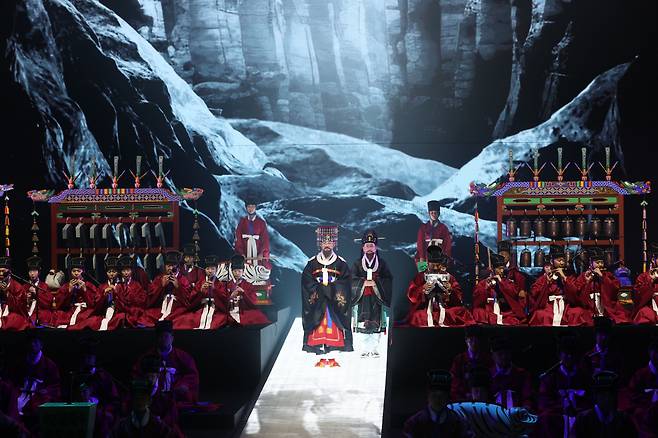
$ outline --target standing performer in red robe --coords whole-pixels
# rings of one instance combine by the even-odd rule
[[[564,250],[561,246],[552,245],[550,250],[551,264],[544,267],[544,274],[539,277],[532,286],[530,300],[531,316],[528,325],[535,326],[558,326],[565,325],[572,326],[587,325],[586,310],[577,306],[578,300],[574,284],[575,277],[566,275],[566,262]]]
[[[94,285],[84,279],[85,263],[85,259],[81,257],[76,257],[71,259],[71,277],[68,283],[64,284],[57,293],[65,296],[60,308],[57,313],[58,328],[66,328],[74,325],[80,321],[83,321],[91,315],[96,301],[97,291]]]
[[[637,370],[631,379],[628,385],[631,398],[631,406],[635,423],[642,437],[655,437],[658,421],[658,337],[654,337],[648,347],[649,361],[646,367]]]
[[[346,333],[351,328],[351,277],[348,265],[345,260],[334,252],[338,238],[338,226],[320,226],[316,231],[318,245],[322,251],[308,261],[302,273],[301,283],[302,299],[302,317],[304,332],[303,350],[311,353],[324,354],[334,350],[353,351],[353,347],[350,343]],[[334,358],[318,360],[317,367],[332,366],[339,366]]]
[[[421,225],[418,231],[416,246],[417,251],[416,256],[416,262],[419,263],[419,270],[424,270],[422,265],[428,262],[428,257],[427,250],[430,245],[434,245],[439,246],[447,257],[451,257],[452,245],[452,237],[446,225],[439,221],[440,211],[440,202],[432,200],[427,203],[428,209],[429,221]]]
[[[122,291],[121,278],[118,271],[119,258],[112,256],[105,259],[105,265],[107,281],[99,286],[95,304],[87,318],[70,327],[71,330],[91,329],[100,331],[113,330],[117,328],[125,321],[126,315],[124,305],[122,299]]]
[[[483,367],[490,368],[493,364],[490,354],[486,351],[483,351],[481,344],[482,330],[482,326],[472,325],[465,328],[464,338],[467,350],[455,356],[452,362],[450,371],[452,376],[451,383],[451,399],[454,401],[463,401],[468,399],[469,387],[468,389],[467,374],[468,370],[477,367]]]
[[[148,301],[147,289],[144,289],[141,282],[134,278],[133,272],[134,270],[134,260],[128,257],[122,257],[118,259],[121,278],[119,287],[117,289],[120,303],[122,307],[122,311],[125,315],[125,322],[127,326],[134,327],[139,326],[139,321],[142,317],[146,309]]]
[[[8,257],[0,257],[0,330],[23,330],[29,327],[29,321],[27,317],[28,308],[26,296],[23,292],[23,288],[16,280],[11,278],[11,259]]]
[[[182,252],[183,256],[183,264],[181,267],[181,271],[187,280],[192,291],[198,283],[202,282],[205,278],[205,274],[204,269],[196,265],[196,249],[195,244],[186,244],[183,248]]]
[[[590,264],[590,268],[586,271],[580,274],[574,281],[573,286],[583,308],[587,309],[584,315],[588,324],[591,325],[595,316],[606,316],[610,318],[617,324],[629,323],[630,321],[626,312],[618,301],[618,294],[620,286],[619,282],[615,276],[605,269],[604,258],[604,251],[598,247],[588,248]]]
[[[637,291],[634,301],[633,324],[650,324],[654,325],[658,324],[658,244],[652,242],[650,256],[651,258],[650,269],[646,272],[639,274],[636,280],[634,289]]]
[[[524,407],[532,412],[535,404],[533,401],[534,393],[531,374],[525,370],[516,366],[512,361],[512,345],[508,337],[501,336],[492,339],[490,345],[494,364],[491,370],[492,379],[491,386],[491,392],[495,403],[507,409],[514,407]]]
[[[155,327],[156,337],[156,346],[150,349],[138,359],[133,368],[133,376],[137,378],[140,374],[142,358],[149,356],[158,356],[162,362],[162,366],[160,379],[161,389],[165,392],[173,392],[176,401],[183,402],[195,402],[198,400],[199,382],[199,375],[195,361],[192,356],[184,351],[173,346],[174,337],[173,332],[173,325],[171,321],[165,320],[157,323]]]
[[[255,265],[261,265],[271,270],[270,258],[270,247],[269,236],[266,221],[256,214],[257,204],[255,200],[249,197],[245,201],[245,205],[247,216],[241,218],[236,229],[234,246],[236,253],[243,255],[246,259],[247,263]]]
[[[189,312],[177,318],[173,323],[175,329],[197,329],[206,330],[219,328],[227,324],[228,316],[228,302],[227,298],[224,294],[224,288],[222,282],[217,279],[217,269],[219,262],[219,258],[214,255],[207,255],[204,260],[205,277],[203,281],[197,283],[192,297],[190,301]]]
[[[568,438],[575,422],[576,416],[582,411],[591,407],[589,392],[591,384],[591,377],[585,368],[581,366],[577,354],[579,350],[575,336],[566,334],[558,339],[559,362],[540,376],[539,402],[540,418],[540,437],[563,437]]]
[[[27,315],[31,325],[36,326],[41,325],[42,312],[39,303],[41,300],[41,294],[48,294],[49,290],[48,285],[40,279],[41,264],[42,260],[37,256],[31,256],[26,261],[28,276],[28,283],[23,285],[23,294],[27,303]],[[37,321],[37,313],[39,317],[39,321]]]
[[[517,325],[525,322],[526,317],[524,308],[520,301],[520,293],[512,282],[503,277],[506,261],[502,256],[491,254],[491,263],[494,271],[489,278],[484,279],[479,282],[473,291],[473,317],[477,323],[495,325]]]
[[[149,287],[147,303],[147,309],[139,319],[139,324],[145,326],[152,326],[158,321],[168,320],[172,321],[186,312],[189,304],[190,292],[190,286],[188,281],[184,275],[180,272],[180,253],[173,251],[165,254],[165,265],[164,272],[155,278]]]
[[[361,240],[362,246],[361,259],[354,263],[352,271],[352,302],[356,312],[353,316],[353,326],[361,338],[361,357],[379,357],[378,349],[381,333],[386,333],[386,316],[385,307],[390,307],[392,292],[392,285],[393,277],[385,261],[379,255],[377,247],[378,236],[374,230],[367,230]]]
[[[43,344],[41,339],[35,335],[31,335],[27,344],[28,349],[24,360],[17,364],[11,375],[12,382],[18,388],[17,407],[21,421],[33,432],[38,424],[38,408],[42,403],[58,401],[60,394],[60,374],[56,364],[42,353]]]
[[[407,296],[412,305],[407,319],[410,325],[418,327],[435,327],[462,326],[475,324],[472,315],[463,305],[461,288],[455,277],[447,272],[448,259],[439,246],[432,245],[427,249],[428,266],[426,271],[417,273],[407,289]]]
[[[228,324],[253,325],[268,324],[270,322],[261,310],[255,304],[257,300],[256,292],[253,286],[243,277],[245,265],[245,259],[241,254],[236,254],[231,258],[230,267],[231,276],[229,280],[223,283],[223,294],[225,301],[225,307],[228,308]]]
[[[571,437],[576,438],[581,437],[614,438],[618,437],[631,438],[639,437],[636,428],[632,421],[625,413],[618,410],[618,390],[617,386],[618,375],[610,371],[601,371],[593,376],[592,390],[594,405],[592,409],[584,411],[577,416],[572,432]]]

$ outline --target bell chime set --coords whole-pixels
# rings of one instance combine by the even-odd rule
[[[142,188],[146,172],[142,173],[142,157],[137,156],[135,171],[129,170],[134,179],[134,188],[119,188],[119,181],[124,172],[119,173],[119,158],[114,157],[110,188],[103,189],[97,187],[96,163],[92,161],[88,188],[74,188],[77,176],[71,159],[67,175],[68,189],[56,194],[47,190],[31,191],[27,194],[35,201],[48,201],[51,206],[51,265],[69,268],[71,258],[81,256],[88,260],[87,266],[92,268],[98,275],[103,270],[104,260],[111,255],[129,255],[134,259],[139,258],[144,268],[151,277],[164,266],[164,252],[180,249],[179,203],[184,199],[198,199],[203,190],[197,189],[185,189],[190,197],[162,188],[167,174],[163,170],[163,157],[158,158],[158,173],[152,172],[156,179],[156,188]],[[38,226],[36,222],[37,214],[34,208],[33,240],[36,248]],[[195,229],[195,242],[198,248],[198,230]]]
[[[540,166],[538,149],[533,150],[534,166],[523,162],[532,172],[532,181],[517,181],[517,173],[521,166],[515,167],[512,150],[509,151],[508,181],[497,184],[470,184],[472,196],[497,198],[497,211],[498,241],[509,240],[514,248],[522,247],[522,251],[516,251],[517,264],[521,267],[543,267],[550,254],[544,250],[552,245],[563,245],[568,263],[574,264],[579,271],[587,268],[589,261],[586,249],[590,246],[603,247],[605,252],[605,263],[609,266],[624,258],[624,196],[650,193],[650,182],[612,182],[612,172],[618,163],[610,164],[610,148],[605,148],[605,165],[599,163],[605,174],[605,180],[598,181],[590,179],[590,172],[594,163],[587,164],[587,148],[581,148],[582,158],[581,166],[574,165],[580,172],[580,179],[575,181],[565,181],[566,171],[572,163],[562,164],[562,148],[557,148],[557,165],[550,163],[557,173],[557,181],[540,181],[540,174],[546,163]]]

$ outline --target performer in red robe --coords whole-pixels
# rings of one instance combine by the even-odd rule
[[[182,252],[183,256],[183,263],[180,270],[187,280],[190,286],[190,290],[193,290],[197,284],[203,282],[205,279],[205,274],[204,269],[196,265],[196,246],[193,244],[186,244],[183,248]]]
[[[122,299],[121,286],[120,282],[121,278],[118,271],[118,266],[119,258],[111,256],[105,260],[105,265],[107,281],[98,287],[98,295],[95,300],[95,304],[87,318],[68,328],[73,330],[90,329],[101,331],[113,330],[125,323],[126,315]]]
[[[626,312],[618,301],[618,294],[620,286],[619,282],[616,277],[605,269],[604,258],[604,251],[598,247],[588,248],[590,264],[590,269],[582,273],[575,279],[573,285],[581,306],[588,310],[583,314],[589,326],[593,323],[593,316],[606,316],[610,318],[617,324],[629,323],[630,321]]]
[[[519,302],[524,309],[527,309],[528,305],[528,286],[526,277],[513,262],[512,257],[512,245],[510,241],[500,241],[498,244],[498,251],[499,255],[504,257],[505,261],[505,268],[503,277],[512,282],[517,290],[519,298]]]
[[[205,270],[205,277],[203,281],[197,283],[192,297],[190,301],[189,312],[178,317],[173,323],[175,329],[197,329],[206,330],[219,328],[227,324],[228,316],[228,302],[222,282],[217,279],[217,269],[219,261],[218,257],[214,255],[205,256],[204,262]]]
[[[592,376],[601,371],[611,371],[621,376],[623,359],[619,353],[610,347],[609,341],[613,326],[613,321],[609,318],[604,316],[594,317],[594,327],[595,343],[594,348],[585,354],[584,361]]]
[[[149,408],[150,414],[159,418],[168,426],[171,428],[176,437],[184,438],[178,422],[179,418],[176,396],[167,384],[167,368],[163,363],[159,355],[150,354],[142,358],[140,363],[139,378],[144,379],[150,383],[151,389],[150,397],[151,401]]]
[[[121,278],[119,287],[117,289],[118,299],[121,304],[122,311],[125,315],[125,322],[128,327],[138,327],[140,318],[142,318],[147,307],[148,299],[147,289],[142,286],[142,283],[135,278],[134,271],[135,266],[132,258],[122,256],[119,260],[119,265]]]
[[[26,261],[28,276],[28,283],[23,284],[23,295],[25,298],[27,306],[27,316],[31,326],[37,326],[41,325],[42,312],[39,303],[41,300],[36,298],[43,294],[49,294],[49,289],[47,284],[40,279],[41,267],[42,261],[40,257],[36,256],[31,256]],[[37,321],[37,315],[39,316]]]
[[[531,316],[528,325],[535,326],[559,326],[564,325],[573,326],[586,325],[588,321],[583,308],[576,306],[579,302],[576,294],[575,277],[565,274],[566,264],[564,250],[561,246],[552,245],[550,250],[551,264],[544,267],[544,274],[539,277],[532,286],[530,300]]]
[[[581,366],[577,355],[579,350],[575,336],[566,334],[558,339],[559,362],[540,376],[539,402],[540,420],[539,436],[552,437],[569,437],[577,416],[581,412],[591,407],[589,392],[591,384],[591,377],[585,368]]]
[[[417,273],[407,289],[407,296],[412,305],[407,319],[410,325],[418,327],[440,327],[473,325],[475,322],[471,314],[463,305],[461,288],[455,277],[447,272],[448,259],[439,246],[432,245],[427,249],[428,265],[427,271]]]
[[[254,199],[249,198],[245,200],[245,205],[247,216],[241,218],[236,228],[234,248],[236,253],[243,255],[246,259],[247,263],[255,265],[261,265],[271,270],[270,255],[270,247],[269,236],[266,221],[256,214],[257,204]]]
[[[172,321],[186,312],[189,304],[190,292],[190,286],[188,281],[184,275],[180,272],[180,253],[173,251],[166,254],[165,259],[165,271],[154,279],[149,289],[147,304],[148,308],[139,319],[139,325],[148,326],[153,326],[157,321],[168,320]]]
[[[638,275],[635,284],[636,295],[634,299],[633,324],[649,324],[654,325],[658,324],[658,244],[652,242],[650,255],[651,257],[650,269]]]
[[[131,385],[131,397],[130,410],[127,417],[121,419],[116,425],[111,434],[112,438],[132,438],[136,437],[147,438],[176,438],[177,436],[175,432],[157,416],[151,412],[153,384],[146,380],[134,380]]]
[[[31,335],[27,344],[28,349],[25,358],[17,364],[11,373],[11,380],[18,390],[17,407],[21,420],[32,432],[38,426],[38,408],[42,403],[58,401],[60,396],[60,373],[55,363],[42,353],[43,343],[41,339],[35,335]]]
[[[574,424],[571,437],[575,438],[582,437],[610,438],[625,437],[632,438],[639,437],[636,428],[632,421],[625,413],[618,410],[618,393],[617,386],[618,376],[612,371],[601,371],[593,376],[592,392],[594,404],[593,408],[582,412],[578,415]]]
[[[28,308],[26,296],[23,292],[23,288],[11,275],[11,259],[8,257],[0,257],[0,330],[23,330],[29,327],[29,321],[27,317]]]
[[[406,438],[432,437],[461,438],[470,436],[468,427],[461,419],[459,415],[449,408],[450,398],[451,377],[449,372],[445,370],[432,370],[428,372],[428,392],[427,399],[428,405],[420,411],[408,419],[404,422],[403,436]]]
[[[451,257],[452,245],[452,237],[446,225],[439,221],[440,211],[440,205],[438,201],[433,200],[428,202],[428,209],[429,221],[421,225],[418,231],[416,247],[417,251],[416,256],[416,262],[428,262],[427,248],[431,245],[439,246],[447,257]]]
[[[73,326],[78,322],[83,321],[91,315],[96,301],[97,291],[94,285],[88,281],[84,281],[85,259],[81,257],[76,257],[71,259],[71,267],[70,271],[71,275],[69,282],[63,285],[57,293],[63,295],[63,300],[56,315],[58,327],[65,328]]]
[[[534,394],[532,379],[531,374],[525,370],[516,366],[512,361],[512,345],[508,337],[501,336],[492,339],[490,345],[494,364],[490,370],[492,375],[491,388],[492,397],[494,402],[507,409],[514,407],[524,407],[532,412],[535,404],[533,400]]]
[[[130,255],[124,254],[119,257],[119,266],[131,266],[132,270],[132,278],[140,284],[145,291],[149,288],[150,284],[150,280],[148,275],[144,268],[138,265],[138,259],[136,255]]]
[[[90,339],[86,339],[81,342],[78,369],[71,373],[73,380],[69,390],[65,390],[66,395],[65,399],[80,402],[87,402],[96,404],[96,419],[94,427],[94,436],[108,437],[120,413],[120,398],[118,390],[111,375],[97,364],[97,355],[96,351],[98,342]],[[73,394],[68,393],[72,390]]]
[[[469,399],[469,389],[467,379],[467,374],[468,370],[478,367],[482,367],[491,368],[493,363],[490,355],[487,351],[483,351],[481,347],[482,328],[480,326],[472,325],[465,328],[465,337],[466,351],[455,356],[452,362],[450,371],[452,376],[451,383],[451,399],[454,401],[464,401]]]
[[[141,364],[142,358],[151,355],[159,356],[162,362],[162,367],[160,379],[161,387],[164,392],[173,392],[177,402],[195,402],[198,400],[199,380],[199,374],[194,359],[186,352],[173,346],[174,339],[172,322],[167,320],[157,322],[155,329],[156,331],[157,342],[155,347],[150,349],[143,355],[139,358],[133,367],[133,376],[136,377],[140,376]]]
[[[350,342],[352,338],[345,332],[351,329],[351,277],[348,265],[345,260],[334,252],[338,238],[338,226],[321,226],[316,229],[317,243],[321,250],[317,255],[308,261],[302,273],[301,283],[302,299],[302,318],[304,333],[303,350],[321,355],[335,350],[346,351],[353,351],[353,347]],[[322,358],[314,366],[321,367],[332,367],[339,366],[336,360],[332,358]]]
[[[655,426],[658,422],[657,418],[658,410],[658,338],[654,338],[648,347],[649,359],[647,366],[637,370],[631,379],[628,385],[631,397],[631,407],[636,425],[642,437],[646,437],[655,436],[657,430]]]
[[[236,254],[231,258],[230,269],[232,278],[221,285],[225,303],[225,305],[228,310],[228,324],[250,325],[269,324],[270,322],[261,310],[255,304],[257,300],[256,292],[253,286],[243,277],[245,265],[245,259],[242,255]]]
[[[525,322],[526,318],[524,307],[520,302],[519,292],[514,283],[503,277],[506,262],[503,256],[491,254],[491,263],[494,271],[490,277],[479,282],[473,291],[473,317],[477,323],[493,325],[517,325]]]
[[[355,308],[355,316],[352,324],[361,340],[361,357],[379,357],[378,349],[381,333],[385,333],[387,325],[385,307],[390,307],[392,292],[392,274],[385,260],[381,258],[377,247],[378,237],[374,230],[366,230],[361,240],[362,245],[361,258],[354,263],[352,270],[352,303]]]

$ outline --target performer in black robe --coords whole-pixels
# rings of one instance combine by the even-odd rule
[[[316,256],[309,260],[302,274],[301,284],[302,294],[302,316],[304,332],[303,350],[321,355],[334,350],[353,351],[350,337],[346,336],[346,331],[350,331],[351,299],[351,281],[349,268],[345,260],[333,251],[336,246],[338,231],[337,226],[321,226],[316,230],[318,243],[321,250]],[[326,366],[339,366],[334,359],[322,359],[315,365],[319,367]]]
[[[392,275],[385,261],[379,257],[377,246],[378,236],[374,230],[369,229],[364,234],[361,240],[362,246],[361,259],[355,262],[352,271],[353,280],[352,285],[352,302],[354,307],[353,324],[357,333],[361,334],[360,338],[362,346],[361,357],[379,357],[378,349],[381,333],[386,331],[386,318],[385,307],[390,307],[392,292]]]

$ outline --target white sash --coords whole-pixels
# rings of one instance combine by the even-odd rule
[[[164,298],[162,303],[161,310],[161,316],[158,321],[161,321],[167,318],[170,314],[172,310],[173,304],[176,299],[176,297],[172,294],[167,294]]]
[[[564,297],[561,295],[551,295],[547,298],[549,302],[553,302],[553,319],[552,326],[560,326],[562,321],[563,315],[565,310]]]
[[[114,306],[109,306],[106,310],[105,316],[101,321],[99,331],[107,331],[108,329],[108,325],[113,316],[115,311]]]
[[[240,312],[239,301],[239,297],[237,297],[235,303],[235,305],[232,305],[230,311],[230,316],[238,323],[240,323]]]
[[[31,317],[35,310],[36,306],[36,300],[33,300],[31,304],[30,303],[30,307],[28,310],[28,317]]]
[[[5,305],[0,306],[0,327],[2,327],[2,318],[6,317],[9,313],[9,308],[8,304],[3,304]]]
[[[83,302],[84,303],[75,303],[74,305],[76,308],[70,320],[69,325],[72,326],[76,324],[78,314],[82,311],[81,310],[87,307],[87,304]]]
[[[657,301],[658,293],[654,293],[652,299],[652,308],[658,318],[658,306]]]
[[[257,245],[256,241],[261,237],[258,235],[242,234],[242,238],[247,239],[247,247],[246,256],[253,265],[258,265],[258,261],[257,258],[258,254]]]
[[[602,304],[601,301],[601,293],[599,292],[594,292],[590,294],[589,295],[591,300],[593,300],[595,305],[596,311],[599,317],[604,315]]]
[[[428,304],[427,309],[427,321],[428,327],[435,327],[433,319],[433,307],[436,299],[433,297]],[[436,304],[438,304],[439,310],[439,319],[438,323],[439,327],[445,327],[444,323],[446,314],[444,306],[440,302]]]
[[[195,329],[209,330],[210,328],[214,313],[215,309],[215,304],[211,301],[206,304],[205,303],[200,320],[199,326]]]
[[[487,298],[487,302],[493,303],[493,312],[496,316],[496,324],[499,325],[504,325],[503,322],[503,316],[501,312],[499,303],[497,299],[495,298]]]

